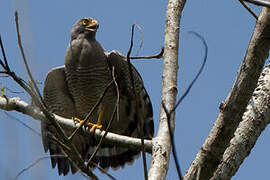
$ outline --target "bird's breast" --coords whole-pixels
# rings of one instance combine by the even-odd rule
[[[78,66],[76,69],[67,70],[66,76],[67,75],[68,88],[69,87],[71,91],[70,91],[75,103],[76,108],[78,112],[81,116],[85,116],[91,109],[98,100],[102,94],[106,87],[112,80],[108,66],[101,64],[91,64],[91,66],[85,67]],[[115,99],[115,95],[114,91],[111,87],[110,89],[106,94],[105,98],[104,98],[106,102],[102,103],[109,103]]]

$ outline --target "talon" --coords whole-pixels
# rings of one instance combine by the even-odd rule
[[[91,127],[90,132],[93,133],[95,132],[95,129],[101,129],[102,127],[101,123],[102,121],[104,110],[102,107],[100,113],[99,111],[98,119],[96,125],[95,123],[91,123],[91,122],[86,123],[86,126]],[[74,117],[73,118],[72,117],[73,121],[79,123],[79,127],[80,126],[82,125],[84,121],[78,118]]]
[[[94,133],[96,129],[101,129],[102,127],[102,125],[98,124],[94,124],[90,123],[92,124],[92,128],[90,130],[91,133]]]
[[[80,119],[75,117],[72,117],[73,121],[79,123],[79,126],[81,126],[81,125],[83,122],[84,121]]]
[[[85,124],[87,125],[85,126],[91,127],[90,132],[93,133],[95,132],[95,129],[101,129],[102,128],[102,124],[101,126],[100,121],[98,121],[97,124],[89,122]],[[73,118],[72,117],[73,121],[79,123],[79,127],[84,121],[78,118],[74,117]]]

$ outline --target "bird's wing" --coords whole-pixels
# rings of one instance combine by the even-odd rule
[[[116,51],[111,51],[113,52],[106,53],[107,61],[110,68],[114,67],[115,70],[116,80],[119,87],[120,95],[119,114],[120,118],[114,120],[110,128],[111,132],[138,138],[140,137],[139,128],[139,114],[141,115],[143,123],[142,122],[143,128],[144,138],[150,139],[153,135],[154,131],[153,118],[152,107],[150,99],[143,85],[142,79],[136,69],[132,65],[132,70],[136,92],[139,104],[139,110],[136,110],[136,102],[134,94],[132,89],[132,85],[129,74],[127,60],[126,62],[125,57]],[[94,161],[104,168],[112,167],[113,169],[117,169],[119,166],[123,167],[126,163],[131,164],[134,160],[140,153],[140,151],[136,151],[130,150],[126,148],[119,147],[112,145],[103,144],[95,157]],[[95,144],[89,148],[89,154],[93,153],[95,148]]]
[[[72,117],[76,114],[74,106],[74,103],[70,94],[68,88],[65,76],[65,69],[64,65],[59,67],[53,68],[53,69],[49,71],[46,77],[46,78],[43,91],[44,99],[48,109],[52,112],[64,117],[68,118]]]
[[[114,65],[116,77],[117,84],[118,83],[121,96],[125,100],[129,101],[123,104],[127,107],[122,109],[124,115],[129,116],[130,112],[130,108],[135,108],[136,104],[135,105],[135,97],[134,92],[132,89],[132,83],[128,66],[128,62],[127,62],[125,57],[119,52],[114,50],[106,54],[108,63],[111,69]],[[142,118],[143,126],[144,138],[152,138],[154,131],[153,118],[153,114],[152,105],[148,94],[144,86],[142,79],[140,75],[133,65],[131,65],[131,68],[134,80],[134,85],[136,93],[139,110],[137,110],[138,112],[134,112],[135,117],[139,113],[143,116],[140,117]],[[137,128],[137,123],[132,125],[133,128]],[[130,133],[126,135],[131,135]],[[130,101],[133,101],[132,104]],[[135,119],[137,118],[133,118],[133,120]],[[120,102],[121,104],[121,99]],[[128,117],[123,117],[126,118]]]
[[[64,117],[68,118],[75,117],[76,113],[74,103],[72,98],[70,94],[66,83],[65,72],[65,68],[66,67],[63,66],[54,68],[48,72],[45,82],[43,91],[44,99],[45,103],[47,107],[51,112]],[[50,151],[50,155],[61,155],[62,150],[54,143],[48,138],[48,132],[53,134],[57,134],[55,128],[51,125],[46,124],[48,123],[43,122],[41,127],[43,144],[45,151]],[[69,167],[71,167],[72,173],[76,173],[77,169],[73,167],[67,158],[59,157],[51,157],[52,167],[54,168],[58,164],[58,169],[59,175],[66,175],[69,171]],[[78,134],[78,135],[74,136],[73,142],[79,152],[86,152],[87,146],[84,137]],[[69,134],[68,130],[66,133]]]

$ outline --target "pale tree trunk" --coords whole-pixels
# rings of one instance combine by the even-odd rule
[[[167,6],[165,26],[164,49],[164,58],[162,80],[162,96],[161,98],[165,105],[169,112],[174,107],[176,102],[177,88],[178,55],[179,40],[180,24],[180,17],[186,1],[184,0],[169,0]],[[150,180],[160,180],[166,179],[166,175],[168,170],[169,164],[171,147],[169,129],[168,130],[167,117],[161,105],[159,127],[157,135],[153,140],[153,145],[151,166],[148,175]],[[174,113],[173,113],[170,120],[171,120],[170,124],[172,128],[172,132],[174,132]]]

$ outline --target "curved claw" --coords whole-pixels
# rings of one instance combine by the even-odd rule
[[[95,129],[101,129],[102,127],[102,126],[98,120],[97,124],[93,123],[90,122],[86,123],[86,127],[87,126],[91,128],[90,131],[92,133],[96,132],[95,131]],[[71,118],[76,122],[79,123],[80,126],[84,121],[78,118],[74,117],[75,118]]]
[[[101,129],[102,127],[102,125],[98,124],[94,124],[90,123],[93,124],[90,126],[92,126],[90,130],[91,133],[94,133],[95,131],[95,129]]]

